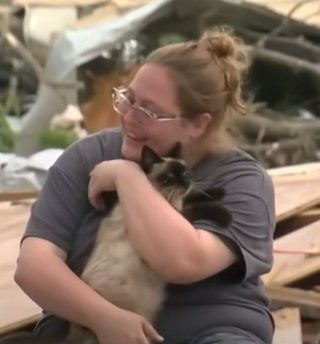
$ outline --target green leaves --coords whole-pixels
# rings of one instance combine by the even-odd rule
[[[59,148],[63,149],[67,148],[67,147],[78,139],[77,135],[73,132],[68,131],[60,129],[56,129],[52,130],[49,130],[45,131],[39,135],[39,142],[43,149],[50,148]]]
[[[11,152],[14,150],[15,146],[15,135],[10,126],[7,120],[7,118],[8,108],[0,104],[0,152],[5,152],[3,153]]]

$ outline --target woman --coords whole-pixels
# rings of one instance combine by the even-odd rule
[[[68,329],[68,320],[79,323],[92,329],[97,335],[101,344],[138,344],[162,341],[166,344],[195,343],[232,343],[243,344],[272,342],[273,324],[260,276],[270,270],[272,263],[272,242],[275,218],[273,185],[265,170],[247,154],[234,148],[229,139],[227,129],[232,113],[244,113],[246,108],[241,96],[242,73],[246,66],[246,57],[240,44],[229,33],[215,30],[197,41],[166,46],[153,52],[127,88],[115,91],[114,106],[121,116],[121,129],[105,130],[81,140],[67,149],[49,171],[46,182],[33,208],[22,244],[15,279],[22,289],[47,312],[37,326],[36,332],[48,336],[64,337]],[[102,215],[99,194],[105,190],[116,190],[125,212],[130,240],[144,260],[168,281],[168,296],[163,310],[153,326],[140,316],[118,308],[103,299],[77,277],[83,268]],[[205,219],[191,224],[171,207],[151,185],[138,165],[142,146],[148,144],[160,155],[165,155],[177,141],[182,142],[183,157],[204,189],[207,185],[222,186],[227,191],[223,203],[232,212],[233,220],[229,228],[222,228]]]

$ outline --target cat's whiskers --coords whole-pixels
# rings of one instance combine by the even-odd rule
[[[192,180],[195,182],[203,180],[203,177],[198,178]]]
[[[175,189],[172,189],[168,196],[168,200],[171,201],[173,200],[173,197],[172,196],[174,195]]]
[[[194,185],[207,185],[211,184],[211,182],[193,182]]]
[[[196,190],[197,190],[208,197],[208,198],[212,198],[210,194],[209,194],[203,190],[199,188],[196,188]]]
[[[166,197],[170,197],[167,195],[171,194],[167,192],[170,191],[171,187],[170,186],[168,187],[163,188],[162,192],[165,196]]]

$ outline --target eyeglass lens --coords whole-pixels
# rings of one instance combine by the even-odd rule
[[[124,96],[118,95],[115,99],[114,105],[116,110],[119,114],[123,116],[127,115],[129,111],[133,109],[134,110],[133,117],[136,122],[142,126],[146,126],[151,124],[152,120],[152,118],[146,113],[142,110],[138,108],[133,106]]]

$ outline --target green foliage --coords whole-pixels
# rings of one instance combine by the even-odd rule
[[[177,33],[169,33],[165,34],[162,34],[159,38],[159,46],[165,46],[169,44],[184,42],[187,40],[187,36],[186,38],[184,35]]]
[[[11,128],[9,122],[8,124],[7,116],[12,113],[17,116],[21,111],[19,101],[17,94],[17,81],[15,78],[11,78],[10,83],[9,89],[6,97],[0,105],[0,152],[10,152],[14,151],[15,145],[15,135]]]
[[[7,112],[6,108],[1,104],[0,105],[0,152],[5,152],[5,153],[14,151],[15,146],[15,136],[7,120],[7,115],[6,117]]]
[[[57,129],[53,130],[49,130],[42,132],[39,136],[39,142],[41,146],[43,149],[52,148],[59,148],[64,149],[66,148],[78,139],[77,135],[75,133],[68,131],[60,129]]]
[[[13,78],[10,79],[10,84],[7,96],[5,102],[5,109],[6,115],[9,115],[20,116],[21,112],[20,99],[19,101],[18,92],[18,84],[17,79],[13,77]]]

